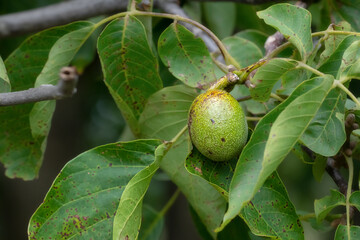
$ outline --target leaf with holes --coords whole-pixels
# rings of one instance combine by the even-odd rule
[[[265,102],[269,99],[271,92],[276,82],[281,79],[279,78],[283,75],[297,66],[297,62],[289,59],[272,59],[264,65],[258,69],[251,81],[255,86],[254,88],[250,88],[250,93],[253,99],[259,101]]]
[[[331,191],[330,195],[320,199],[316,199],[314,202],[314,208],[316,217],[318,221],[322,221],[331,211],[333,209],[338,206],[345,206],[346,201],[344,195],[338,191],[333,189],[331,189]]]
[[[21,105],[5,107],[0,107],[0,115],[3,120],[0,126],[0,149],[1,161],[7,169],[5,174],[11,178],[18,177],[27,180],[34,179],[37,175],[42,162],[42,157],[45,146],[46,135],[39,135],[33,136],[33,130],[29,123],[29,115],[35,105],[30,103]],[[36,34],[30,37],[5,60],[5,64],[11,84],[12,91],[16,91],[25,90],[34,87],[35,81],[45,65],[48,61],[48,57],[57,41],[67,34],[89,27],[91,23],[85,22],[76,22],[68,25],[52,28]],[[51,118],[51,113],[46,113],[46,119]]]
[[[140,118],[139,123],[141,131],[141,136],[146,138],[150,137],[163,139],[166,140],[171,140],[187,123],[189,109],[193,101],[197,95],[196,91],[193,89],[184,85],[173,86],[164,88],[154,94],[150,97]]]
[[[250,41],[246,39],[240,37],[232,36],[233,37],[228,37],[222,40],[232,57],[239,63],[241,67],[245,67],[250,65],[260,60],[263,56],[262,52],[255,43],[253,43]]]
[[[165,66],[167,66],[172,74],[187,85],[191,87],[205,88],[207,86],[212,82],[216,80],[213,63],[206,46],[200,38],[196,38],[191,32],[181,25],[173,23],[160,35],[158,42],[158,51],[161,59]]]
[[[101,62],[105,82],[118,107],[121,111],[132,131],[135,135],[139,135],[139,128],[138,121],[148,99],[152,94],[162,88],[162,82],[158,73],[158,63],[156,58],[153,54],[147,40],[146,33],[144,27],[140,21],[134,17],[127,15],[126,17],[115,20],[108,24],[101,34],[98,40],[98,50]]]
[[[113,240],[118,239],[118,240],[125,239],[137,239],[140,231],[140,227],[142,218],[142,207],[143,199],[153,176],[159,168],[161,162],[164,156],[169,149],[170,145],[165,144],[161,144],[156,148],[155,153],[155,161],[140,171],[128,182],[122,195],[120,201],[114,220],[113,226]]]
[[[7,73],[6,68],[3,61],[1,57],[0,58],[0,93],[10,92],[11,90],[10,82]]]
[[[284,35],[287,40],[296,46],[299,52],[302,59],[306,59],[308,55],[312,50],[311,23],[311,14],[306,9],[302,8],[292,5],[283,3],[285,4],[277,4],[270,7],[265,10],[257,12],[257,15],[262,19],[269,25],[275,28]]]
[[[121,197],[124,191],[125,187],[136,174],[151,165],[155,160],[155,150],[162,142],[158,140],[137,140],[130,142],[120,142],[97,147],[81,154],[66,164],[54,182],[46,196],[44,201],[30,219],[28,230],[29,238],[34,239],[46,239],[50,238],[55,239],[69,238],[98,239],[112,239],[113,231],[113,220]]]
[[[230,186],[229,195],[229,207],[227,212],[224,217],[223,223],[221,227],[224,227],[230,220],[236,216],[247,202],[250,201],[263,184],[267,178],[277,167],[291,150],[303,133],[327,95],[331,88],[333,79],[329,76],[311,79],[300,84],[288,98],[259,121],[249,141],[243,150],[238,161]]]

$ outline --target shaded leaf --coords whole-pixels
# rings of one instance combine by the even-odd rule
[[[286,189],[276,173],[269,177],[259,191],[255,195],[251,202],[245,205],[240,214],[240,215],[249,226],[253,233],[260,236],[265,236],[278,237],[281,239],[303,239],[303,230],[294,207],[289,198]],[[192,151],[187,157],[185,166],[189,172],[202,178],[210,183],[220,192],[228,198],[229,185],[234,173],[234,167],[236,164],[236,160],[224,162],[214,162],[204,156],[194,147]],[[219,233],[219,238],[221,233],[229,227],[227,224],[226,228]]]
[[[236,4],[233,2],[203,2],[203,8],[204,18],[207,24],[212,31],[221,39],[232,35],[235,28],[236,16]],[[215,16],[222,16],[220,17],[213,17]]]
[[[170,150],[162,161],[161,166],[162,170],[164,170],[170,178],[179,188],[186,197],[188,202],[189,202],[205,226],[210,235],[215,239],[217,234],[213,230],[220,225],[223,216],[226,209],[226,201],[220,193],[216,190],[205,180],[189,173],[184,166],[184,162],[189,152],[189,144],[190,146],[189,136],[183,136]]]
[[[134,176],[140,171],[152,164],[155,160],[154,152],[157,146],[162,143],[158,140],[138,140],[130,142],[122,142],[101,146],[90,150],[81,154],[66,164],[54,182],[46,196],[44,201],[30,219],[28,231],[30,239],[48,239],[49,237],[56,239],[80,237],[84,239],[112,239],[112,226],[116,210],[125,187]]]
[[[293,5],[287,4],[277,4],[273,5],[265,10],[259,12],[256,14],[268,24],[272,26],[282,33],[288,41],[295,45],[299,52],[302,59],[306,59],[308,54],[311,52],[312,48],[311,25],[311,15],[306,9],[298,7]],[[288,20],[291,19],[291,21]]]
[[[33,136],[28,117],[33,108],[34,104],[22,104],[22,105],[3,107],[0,108],[0,115],[3,120],[0,126],[0,149],[1,161],[7,169],[5,174],[11,178],[18,177],[27,180],[34,179],[37,175],[42,161],[42,157],[45,146],[45,136]],[[30,37],[26,40],[5,60],[5,64],[11,84],[12,91],[16,91],[25,90],[34,87],[35,81],[38,76],[47,62],[49,54],[54,44],[62,37],[67,34],[85,27],[90,24],[86,22],[76,22],[68,25],[52,28],[36,34]],[[47,114],[46,117],[51,118],[51,114]]]
[[[151,179],[155,173],[159,168],[161,162],[168,149],[168,144],[161,144],[156,148],[155,153],[155,161],[140,171],[128,182],[122,195],[120,201],[114,220],[113,227],[113,240],[118,239],[137,239],[140,231],[140,227],[142,218],[142,205],[144,196],[150,184]]]
[[[309,148],[313,151],[321,155],[326,156],[332,156],[336,155],[342,146],[346,139],[345,126],[344,122],[345,114],[345,105],[346,97],[340,89],[336,88],[331,90],[323,103],[308,127],[302,136],[301,141]]]
[[[312,172],[315,179],[319,182],[320,182],[325,171],[327,162],[327,158],[323,156],[317,154],[315,160],[315,162],[312,167]]]
[[[250,201],[269,175],[274,171],[298,140],[316,112],[327,94],[330,90],[332,85],[332,77],[326,77],[324,78],[315,78],[304,82],[281,104],[274,109],[259,121],[249,141],[243,150],[238,161],[233,178],[230,185],[229,198],[229,208],[224,217],[222,227],[224,227],[232,218],[236,216],[247,202]]]
[[[11,87],[9,79],[7,73],[6,68],[3,61],[1,57],[0,58],[0,93],[4,93],[9,92],[11,91]]]
[[[319,222],[323,220],[331,211],[334,208],[338,206],[342,206],[346,204],[345,196],[337,190],[331,189],[330,195],[320,199],[316,199],[314,202],[314,208],[316,217]]]
[[[149,206],[144,204],[143,208],[142,209],[142,220],[141,227],[139,235],[139,239],[144,240],[156,240],[160,239],[164,226],[164,218],[159,219],[153,228],[152,226],[153,222],[157,219],[159,212],[156,211]],[[146,237],[145,234],[146,234],[148,230],[150,230],[149,234]],[[150,229],[151,226],[152,228]]]
[[[265,182],[261,189],[259,190],[251,201],[245,205],[241,212],[241,215],[248,224],[253,233],[257,235],[264,236],[275,237],[281,239],[304,239],[304,232],[301,224],[294,207],[288,196],[287,192],[277,173],[275,171]]]
[[[230,54],[240,65],[240,67],[245,67],[250,65],[260,60],[263,56],[262,51],[258,48],[256,44],[246,39],[238,37],[232,36],[233,37],[228,37],[222,40],[228,50]]]
[[[339,224],[335,233],[335,235],[334,240],[343,240],[345,239],[350,240],[354,240],[359,239],[360,235],[360,227],[358,226],[353,226],[355,225],[350,226],[350,236],[348,236],[347,227],[347,226]]]
[[[344,70],[356,62],[360,55],[360,40],[358,40],[353,42],[352,42],[350,46],[345,50],[342,58],[342,62],[338,72],[337,78],[339,78]]]
[[[83,22],[83,26],[77,30],[71,32],[63,36],[54,44],[49,53],[48,59],[41,73],[37,78],[35,82],[35,87],[38,87],[44,84],[50,84],[54,85],[58,82],[60,69],[65,66],[69,65],[69,64],[79,49],[90,36],[95,29],[95,24],[88,22]],[[50,130],[52,115],[55,110],[55,100],[50,101],[44,101],[35,103],[30,113],[30,123],[32,135],[36,137],[47,136]]]
[[[262,51],[263,55],[265,55],[265,50],[264,46],[266,41],[268,37],[268,35],[260,31],[251,29],[247,29],[247,30],[242,31],[235,34],[234,36],[246,39],[252,42],[257,45],[260,50]]]
[[[331,13],[338,19],[344,20],[350,23],[351,25],[356,31],[360,31],[360,22],[358,17],[360,13],[360,1],[358,0],[343,0],[340,2],[333,0],[331,2],[331,6],[334,7],[335,11]]]
[[[141,136],[146,137],[144,138],[152,137],[169,140],[177,134],[187,123],[189,109],[193,101],[197,95],[196,91],[193,89],[184,85],[178,85],[174,86],[168,87],[162,89],[151,96],[148,101],[143,112],[140,117],[139,122],[141,132]]]
[[[360,211],[360,191],[354,191],[351,195],[349,200],[350,204],[352,204],[354,206]]]
[[[357,60],[354,64],[349,67],[348,71],[345,71],[343,76],[342,77],[342,78],[353,79],[360,79],[360,59],[357,59]]]
[[[118,107],[135,135],[139,135],[139,129],[138,122],[140,115],[144,109],[147,99],[154,93],[162,88],[162,83],[158,73],[158,63],[149,46],[144,27],[139,20],[134,17],[128,15],[121,19],[117,19],[108,24],[101,34],[98,40],[98,50],[102,66],[105,82]]]
[[[251,82],[256,86],[250,89],[250,93],[253,99],[259,101],[267,101],[269,98],[272,90],[275,84],[281,77],[283,75],[287,72],[295,68],[298,65],[295,61],[287,59],[272,59],[264,65],[258,69],[253,78],[251,78]]]
[[[168,67],[170,72],[177,78],[189,86],[203,88],[216,80],[213,63],[208,51],[204,43],[200,38],[196,38],[191,32],[181,25],[173,23],[160,35],[158,42],[158,52],[163,63]]]

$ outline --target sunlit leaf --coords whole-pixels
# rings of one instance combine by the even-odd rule
[[[306,81],[299,86],[284,102],[274,109],[259,121],[249,141],[243,150],[238,161],[233,178],[230,185],[229,198],[229,208],[224,217],[223,227],[234,217],[238,214],[245,204],[252,199],[255,194],[260,188],[270,174],[275,170],[299,139],[314,116],[330,90],[332,85],[332,78],[328,76],[323,78],[316,78]]]
[[[328,95],[308,127],[302,136],[301,141],[309,148],[313,151],[321,155],[326,156],[333,156],[337,154],[339,150],[342,146],[346,139],[345,127],[344,123],[345,113],[345,102],[346,98],[341,90],[335,87]]]
[[[287,72],[293,69],[297,66],[297,62],[287,59],[272,59],[264,65],[258,69],[253,78],[251,78],[251,82],[256,86],[250,89],[250,92],[253,99],[259,101],[267,101],[269,98],[272,90],[275,84],[281,77],[283,75]]]
[[[141,132],[141,136],[159,138],[166,140],[171,140],[183,127],[187,125],[187,121],[189,109],[193,101],[197,95],[196,91],[193,89],[184,85],[173,86],[164,88],[154,94],[150,97],[140,118],[139,123]]]
[[[122,142],[101,146],[90,150],[81,154],[66,164],[54,182],[46,196],[44,201],[34,214],[30,220],[28,230],[30,239],[67,239],[71,238],[94,239],[112,239],[113,231],[113,221],[122,193],[129,182],[137,173],[146,168],[155,161],[155,157],[154,153],[157,146],[162,143],[158,140],[138,140],[130,142]]]
[[[308,54],[311,52],[312,48],[311,25],[311,15],[306,9],[298,7],[293,5],[287,4],[277,4],[257,13],[260,18],[264,20],[267,24],[272,26],[282,33],[288,41],[295,45],[299,52],[302,59],[306,59]]]
[[[113,226],[113,240],[118,239],[137,239],[140,231],[140,227],[142,218],[142,205],[144,196],[150,184],[152,178],[155,173],[159,168],[161,162],[168,149],[168,145],[162,144],[156,148],[155,153],[155,161],[137,173],[128,183],[125,188],[124,192],[122,194],[118,208],[115,215]]]
[[[119,109],[120,109],[131,129],[135,135],[139,135],[139,129],[138,122],[140,115],[144,109],[147,99],[154,93],[162,88],[162,83],[158,73],[158,63],[149,46],[144,27],[139,20],[131,16],[127,16],[123,18],[115,20],[108,24],[101,34],[98,41],[98,50],[104,75],[104,80]]]
[[[181,25],[173,23],[160,35],[158,42],[158,51],[162,61],[169,69],[172,74],[187,85],[193,87],[203,88],[216,80],[213,63],[206,46],[200,38],[196,38],[191,32]]]

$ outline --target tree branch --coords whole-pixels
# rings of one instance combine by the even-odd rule
[[[0,93],[0,106],[7,106],[47,100],[57,100],[70,97],[76,92],[76,86],[78,79],[78,75],[74,67],[63,67],[61,70],[59,75],[60,77],[59,81],[57,85],[41,85],[40,87],[28,89],[28,90],[14,92],[4,93]]]
[[[70,1],[67,1],[31,10],[15,13],[8,14],[0,16],[0,38],[34,32],[42,30],[51,27],[66,24],[74,21],[81,20],[96,16],[117,12],[126,9],[128,2],[127,0],[74,0]]]

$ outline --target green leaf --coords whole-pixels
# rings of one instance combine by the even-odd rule
[[[308,127],[302,136],[301,141],[309,148],[313,151],[321,155],[326,156],[333,156],[337,154],[339,150],[342,146],[346,139],[345,127],[344,123],[345,113],[345,105],[346,97],[340,89],[336,88],[331,90],[323,103]]]
[[[320,182],[325,171],[327,162],[327,158],[321,155],[316,154],[315,162],[312,167],[312,172],[315,179],[319,182]]]
[[[342,78],[353,79],[360,79],[360,59],[356,59],[358,60],[352,65],[351,65],[347,71],[345,71],[342,77]]]
[[[273,5],[265,10],[257,12],[257,15],[267,23],[275,28],[284,35],[286,39],[294,45],[298,50],[302,59],[306,59],[308,55],[312,50],[311,23],[311,15],[306,9],[302,8],[292,5],[283,3],[285,4],[279,4]]]
[[[138,121],[141,114],[144,109],[147,99],[154,93],[162,88],[162,83],[158,73],[158,63],[149,46],[144,27],[139,20],[134,17],[128,15],[121,19],[117,19],[108,24],[101,34],[98,40],[98,50],[104,75],[104,81],[108,88],[118,107],[135,135],[139,135],[139,130]]]
[[[360,211],[360,191],[354,191],[351,195],[349,200],[350,204],[354,206]]]
[[[347,226],[339,224],[335,233],[335,235],[334,240],[343,240],[345,239],[350,240],[354,240],[359,239],[360,235],[360,227],[358,226],[353,226],[355,225],[350,226],[350,237],[348,234],[347,230]]]
[[[240,214],[240,215],[246,222],[254,234],[264,236],[280,237],[282,239],[303,239],[303,230],[301,225],[298,221],[298,217],[294,207],[289,198],[285,188],[276,173],[269,177],[259,191],[255,195],[251,202],[245,205]],[[234,172],[234,167],[236,164],[236,160],[227,162],[214,162],[204,156],[194,147],[192,152],[188,155],[185,166],[189,172],[204,179],[214,186],[219,192],[228,197],[229,186]],[[275,217],[277,221],[273,221]],[[221,233],[227,229],[229,225],[227,227]]]
[[[268,37],[268,35],[260,31],[251,29],[247,29],[247,30],[242,31],[235,34],[234,36],[246,39],[252,42],[257,45],[260,50],[262,51],[263,55],[265,55],[265,50],[264,46],[266,41]]]
[[[94,239],[112,239],[112,227],[115,214],[121,196],[126,186],[133,177],[139,172],[150,165],[155,161],[154,153],[157,146],[162,142],[158,140],[136,140],[138,141],[113,143],[92,149],[76,157],[67,163],[55,180],[46,196],[44,201],[30,219],[28,231],[30,238],[43,239],[51,237],[53,239],[73,238]]]
[[[184,166],[184,162],[189,152],[190,140],[188,135],[182,137],[169,151],[161,163],[161,168],[179,188],[185,196],[205,226],[207,230],[213,238],[216,238],[217,233],[213,230],[218,227],[220,224],[226,208],[226,201],[220,193],[216,190],[205,180],[189,173]]]
[[[335,50],[323,63],[318,69],[319,71],[324,73],[333,75],[335,77],[339,76],[340,72],[340,68],[344,60],[346,61],[343,57],[344,54],[347,49],[351,46],[353,42],[359,39],[359,37],[355,36],[348,36],[342,40]]]
[[[140,171],[128,182],[122,195],[120,201],[114,220],[113,227],[113,239],[137,239],[139,235],[142,216],[142,205],[144,196],[150,184],[152,178],[156,171],[159,169],[160,163],[168,150],[169,149],[167,144],[161,144],[156,148],[155,153],[155,161]]]
[[[260,60],[263,56],[262,51],[259,49],[257,45],[246,39],[238,37],[232,36],[233,37],[228,37],[222,40],[229,52],[232,57],[239,63],[241,67],[245,67],[250,65]]]
[[[139,235],[139,239],[144,240],[156,240],[160,239],[164,226],[164,217],[159,220],[157,220],[157,219],[159,212],[156,211],[149,206],[145,204],[144,205],[142,209],[143,210],[142,215],[142,220],[141,227]],[[152,224],[156,219],[157,223],[153,227]],[[145,234],[146,234],[148,230],[150,230],[149,234],[146,237]]]
[[[297,65],[296,61],[285,59],[272,59],[264,65],[258,69],[253,78],[251,78],[251,82],[256,86],[250,89],[250,93],[253,99],[259,101],[263,102],[268,100],[270,96],[272,90],[275,84],[281,77],[283,75],[287,72],[295,68]]]
[[[54,44],[49,53],[48,59],[41,73],[37,78],[35,82],[35,87],[38,87],[44,84],[49,84],[56,85],[59,78],[59,73],[61,68],[68,65],[84,43],[90,36],[95,29],[95,25],[90,22],[83,22],[81,27],[77,30],[71,32],[63,36]],[[47,136],[50,130],[52,115],[55,110],[55,100],[50,101],[36,102],[30,113],[30,124],[33,136],[38,137]]]
[[[34,179],[37,175],[42,161],[42,157],[45,146],[45,136],[33,136],[28,117],[34,105],[29,103],[15,106],[3,107],[0,108],[0,115],[3,120],[0,126],[0,161],[4,164],[7,169],[5,174],[11,178],[18,177],[27,180]],[[5,64],[11,84],[12,91],[19,91],[28,89],[34,87],[36,79],[41,72],[48,59],[49,54],[53,47],[60,38],[72,32],[83,28],[89,24],[85,22],[76,22],[68,25],[52,28],[36,34],[30,37],[26,40],[5,60]],[[46,116],[51,118],[51,114]]]
[[[223,223],[221,227],[224,227],[232,218],[236,216],[247,202],[250,201],[255,194],[260,188],[268,176],[274,171],[298,140],[314,116],[327,94],[331,88],[333,79],[329,76],[312,79],[304,82],[281,104],[274,109],[259,121],[249,141],[243,150],[238,161],[233,178],[230,185],[229,198],[229,208],[224,217]]]
[[[208,24],[209,28],[221,39],[228,36],[232,35],[235,28],[236,16],[236,4],[233,2],[204,2],[203,4],[204,16],[205,20]],[[222,16],[220,17],[214,17],[216,16]]]
[[[187,85],[193,87],[203,88],[207,86],[212,82],[216,80],[213,63],[206,46],[200,38],[196,38],[191,32],[181,25],[173,23],[160,35],[158,42],[158,51],[162,61],[169,69],[172,74]]]
[[[148,138],[148,137],[159,138],[165,140],[171,140],[183,127],[187,125],[188,113],[190,107],[197,94],[195,90],[184,85],[178,85],[174,86],[168,87],[162,89],[151,96],[140,118],[139,123],[141,131],[141,136]]]
[[[358,17],[360,13],[360,1],[358,0],[343,0],[340,2],[334,0],[330,2],[330,4],[334,9],[333,16],[337,18],[338,19],[344,20],[350,23],[353,28],[357,31],[360,31],[360,22]]]
[[[186,159],[185,164],[186,169],[192,174],[199,176],[207,181],[211,184],[222,194],[228,198],[229,185],[233,174],[237,159],[234,159],[230,161],[220,162],[216,162],[209,159],[203,155],[197,150],[194,145],[192,150]]]
[[[275,171],[265,182],[261,189],[256,194],[252,200],[244,206],[241,212],[241,216],[249,226],[252,231],[256,235],[273,237],[281,239],[304,239],[304,232],[301,224],[294,207],[288,196],[287,192],[277,173]]]
[[[9,79],[7,73],[6,68],[2,59],[0,55],[0,93],[4,93],[9,92],[11,91],[11,87]]]
[[[345,197],[343,194],[336,190],[332,189],[330,195],[320,199],[316,199],[314,202],[314,208],[316,217],[319,222],[323,220],[331,211],[334,208],[338,206],[344,206],[346,202]]]
[[[343,60],[339,69],[339,71],[337,77],[338,78],[339,78],[342,72],[347,68],[356,62],[360,55],[360,40],[356,41],[354,41],[345,51],[342,58]]]

